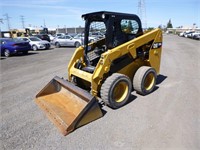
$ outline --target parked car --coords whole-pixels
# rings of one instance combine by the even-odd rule
[[[71,35],[66,35],[64,36],[56,37],[53,41],[53,43],[57,48],[63,46],[73,46],[78,47],[83,44],[82,43],[81,39],[76,39],[70,36]]]
[[[78,35],[74,36],[74,39],[81,39],[79,40],[84,41],[84,34],[83,33],[81,34],[76,34]],[[90,36],[89,35],[88,39],[90,43],[96,41],[98,39],[96,37]],[[82,43],[83,43],[83,42],[82,41]]]
[[[190,34],[194,33],[194,31],[187,31],[184,33],[184,37],[188,38]]]
[[[46,34],[36,34],[38,35],[33,35],[35,36],[41,39],[41,40],[45,40],[49,42],[51,41],[49,36]]]
[[[179,36],[184,37],[188,37],[188,35],[189,35],[195,32],[193,31],[186,31],[179,33]]]
[[[178,34],[178,36],[183,37],[185,32],[182,32]]]
[[[68,33],[65,35],[69,35],[74,38],[77,34],[78,33]]]
[[[94,38],[101,39],[105,37],[105,35],[103,33],[99,32],[91,32],[90,35],[92,37],[96,37]]]
[[[32,50],[37,51],[35,50],[42,49],[49,49],[51,45],[49,44],[51,43],[45,40],[42,40],[36,37],[19,37],[16,39],[23,39],[21,40],[26,41],[30,43]]]
[[[31,50],[31,46],[30,46],[29,42],[21,41],[10,38],[0,38],[0,45],[1,55],[3,55],[7,57],[8,57],[15,54],[19,53],[28,54],[28,50],[29,51]]]
[[[50,34],[47,35],[49,36],[51,43],[54,39],[56,37]]]
[[[189,34],[188,37],[193,39],[195,35],[199,35],[200,33],[200,32],[196,32]]]
[[[200,40],[200,33],[196,34],[193,36],[193,39]]]
[[[56,32],[55,37],[65,36],[65,33],[57,33]]]

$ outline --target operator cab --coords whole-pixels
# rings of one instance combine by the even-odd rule
[[[90,35],[97,35],[96,39],[98,40],[104,38],[105,38],[105,45],[110,49],[124,43],[125,42],[132,39],[132,38],[137,37],[143,34],[140,18],[137,15],[121,13],[102,11],[100,12],[90,13],[82,15],[82,17],[85,21],[85,34],[84,43],[85,47],[87,46],[90,41],[89,39]]]
[[[116,47],[143,34],[140,18],[136,15],[123,13],[101,11],[99,12],[90,13],[82,15],[82,17],[85,21],[84,42],[84,58],[87,65],[84,70],[92,73],[102,53],[108,50]],[[92,44],[90,39],[92,35],[93,36],[95,37]]]

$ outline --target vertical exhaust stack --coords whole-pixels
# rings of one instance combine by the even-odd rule
[[[61,132],[64,135],[66,135],[73,131],[77,128],[97,119],[103,116],[101,109],[97,100],[94,96],[90,95],[89,93],[67,81],[64,80],[56,76],[36,95],[36,97],[35,101],[40,108],[45,112],[48,117],[55,125]]]

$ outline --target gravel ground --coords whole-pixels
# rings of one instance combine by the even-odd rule
[[[56,128],[47,118],[34,102],[35,95],[55,76],[67,78],[67,65],[74,51],[74,48],[63,48],[32,52],[26,56],[15,56],[8,58],[1,58],[0,89],[1,102],[0,105],[0,117],[1,121],[0,126],[1,131],[0,136],[0,150],[26,150],[30,149],[43,150],[77,150],[81,149],[94,150],[102,150],[119,149],[130,150],[134,149],[139,150],[152,150],[156,149],[161,150],[200,150],[200,100],[199,96],[200,90],[200,41],[183,38],[173,35],[164,35],[162,59],[160,76],[158,77],[157,88],[152,94],[145,96],[141,96],[134,92],[132,93],[131,102],[125,106],[117,110],[113,110],[107,107],[103,107],[106,113],[103,117],[76,130],[72,133],[65,137],[60,134]]]

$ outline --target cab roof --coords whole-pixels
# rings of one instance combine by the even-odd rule
[[[117,12],[103,11],[97,11],[99,12],[94,12],[81,15],[83,16],[81,17],[86,19],[91,18],[102,18],[103,13],[105,16],[109,16],[123,18],[140,18],[138,16],[134,14],[124,13]]]

